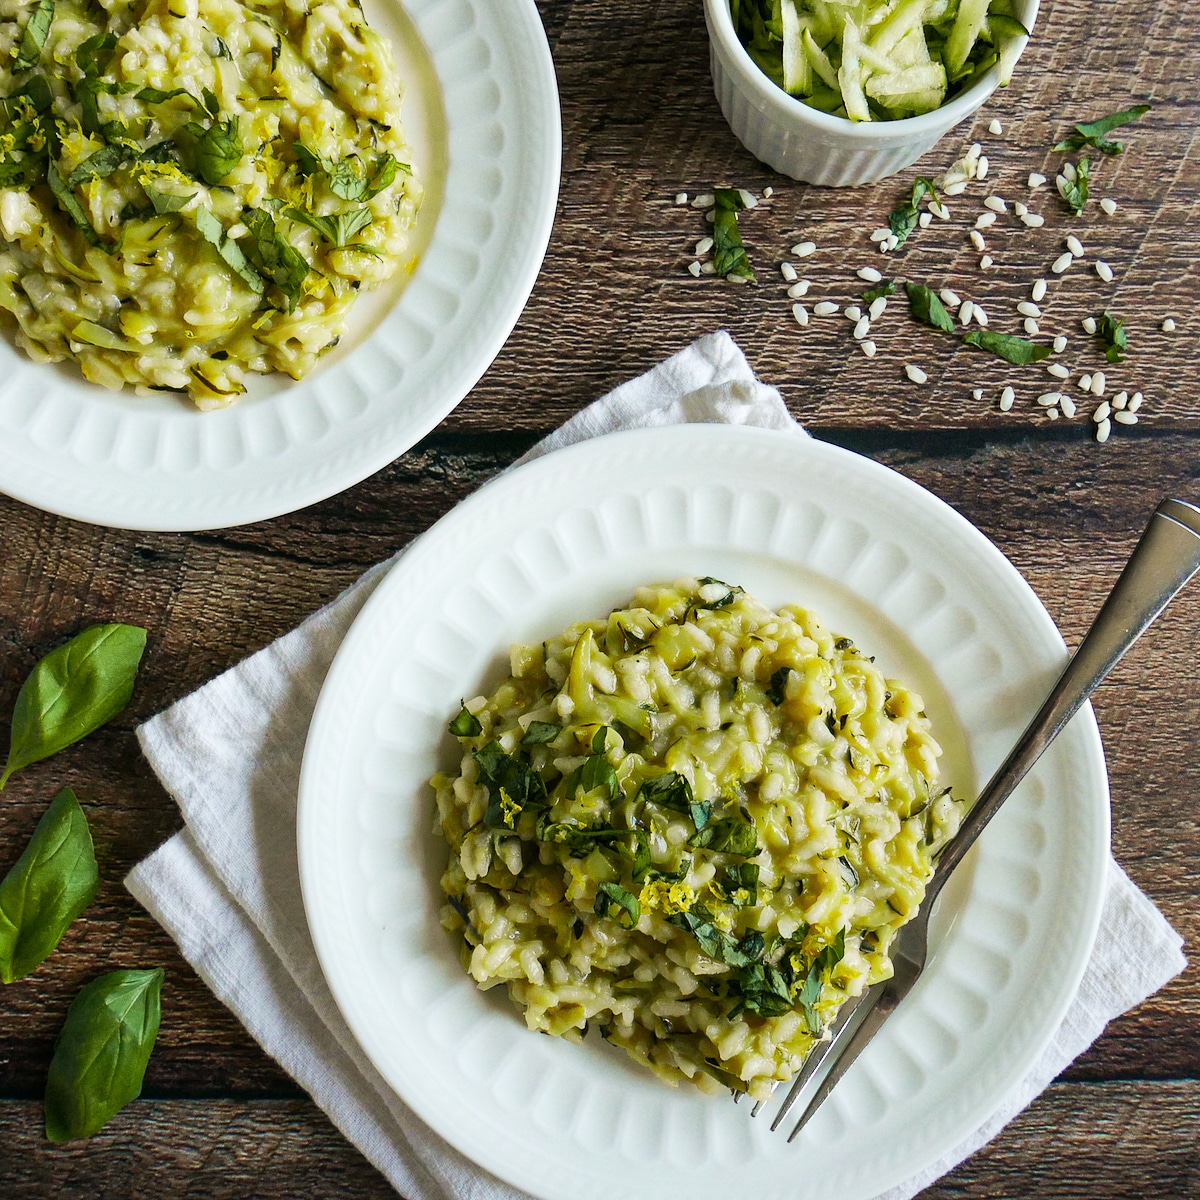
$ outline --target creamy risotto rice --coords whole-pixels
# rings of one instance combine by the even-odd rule
[[[737,587],[711,579],[687,579],[638,590],[629,607],[576,625],[540,645],[511,647],[511,674],[491,696],[469,700],[449,727],[463,749],[457,772],[434,777],[439,827],[450,845],[443,924],[461,939],[463,964],[481,988],[504,984],[531,1029],[578,1040],[594,1030],[670,1082],[688,1079],[707,1091],[722,1085],[760,1097],[794,1074],[844,1001],[891,974],[888,945],[919,905],[938,852],[957,829],[965,805],[937,786],[939,752],[919,695],[883,675],[850,640],[830,634],[815,615],[793,605],[773,612]]]
[[[400,88],[388,44],[369,28],[357,2],[345,0],[0,0],[0,255],[0,306],[15,319],[17,344],[37,361],[76,360],[87,378],[107,387],[185,390],[200,408],[222,407],[243,392],[250,373],[280,371],[299,379],[343,334],[347,311],[358,293],[409,267],[404,250],[420,198],[400,120]]]

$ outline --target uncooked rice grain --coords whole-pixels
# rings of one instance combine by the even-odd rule
[[[927,373],[918,366],[911,364],[906,364],[904,368],[906,374],[909,380],[918,384],[925,384],[928,380]]]
[[[1114,275],[1111,267],[1104,260],[1097,260],[1094,267],[1097,276],[1103,281],[1108,283],[1113,281]]]

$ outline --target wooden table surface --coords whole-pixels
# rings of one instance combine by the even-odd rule
[[[20,683],[38,657],[89,622],[123,619],[149,628],[150,644],[133,706],[114,724],[55,759],[21,772],[0,801],[0,869],[12,863],[55,789],[70,783],[86,802],[103,876],[97,901],[38,972],[0,992],[0,1197],[364,1197],[390,1194],[384,1181],[207,990],[120,883],[127,870],[180,826],[179,814],[136,749],[135,725],[295,625],[593,398],[707,332],[724,326],[813,434],[868,455],[926,486],[977,525],[1032,583],[1071,645],[1078,641],[1157,501],[1167,495],[1200,501],[1200,377],[1195,360],[1200,234],[1200,7],[1178,0],[1145,5],[1049,0],[1013,84],[900,178],[856,190],[826,191],[788,181],[754,161],[729,132],[712,97],[700,0],[540,0],[561,89],[564,150],[560,206],[544,268],[515,332],[479,385],[430,437],[375,476],[324,503],[273,521],[214,533],[161,535],[99,529],[0,500],[0,713],[8,714]],[[1200,1196],[1200,972],[1193,968],[1119,1021],[988,1147],[922,1194],[931,1198]],[[1095,701],[1111,770],[1114,855],[1190,944],[1200,933],[1198,866],[1200,584],[1176,602]],[[1063,359],[1079,374],[1102,364],[1078,319],[1107,307],[1127,320],[1128,361],[1108,369],[1109,387],[1145,392],[1140,422],[1096,444],[1078,385],[1079,417],[1048,421],[1034,401],[1054,383],[1036,366],[1015,368],[915,326],[897,302],[877,325],[874,361],[857,352],[844,317],[795,324],[778,267],[793,242],[811,238],[821,250],[802,265],[814,291],[844,303],[861,287],[852,272],[868,263],[984,300],[994,328],[1019,332],[1015,308],[1073,231],[1115,270],[1108,286],[1081,263],[1053,286],[1043,329],[1071,337]],[[105,968],[165,965],[163,1024],[142,1095],[90,1141],[57,1148],[43,1140],[40,1097],[54,1039],[73,993]],[[1154,109],[1126,132],[1127,154],[1097,162],[1092,195],[1119,201],[1111,217],[1094,202],[1072,219],[1048,186],[1030,202],[1047,217],[1044,229],[1016,231],[1007,217],[988,236],[997,264],[984,275],[966,238],[987,191],[1029,201],[1028,172],[1055,173],[1054,143],[1078,122],[1144,101]],[[976,136],[986,144],[991,183],[951,202],[952,220],[920,233],[902,256],[882,262],[868,241],[916,175],[942,171]],[[707,229],[698,211],[673,204],[717,184],[775,193],[741,222],[760,285],[739,287],[686,273],[690,247]],[[918,388],[901,375],[904,361],[920,361],[931,381]],[[998,411],[998,389],[1010,381],[1018,393],[1012,412]]]

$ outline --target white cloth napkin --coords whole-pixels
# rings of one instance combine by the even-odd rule
[[[524,1194],[477,1168],[427,1127],[397,1098],[367,1060],[341,1017],[319,967],[304,918],[296,860],[295,819],[301,755],[317,696],[341,639],[394,558],[372,569],[333,602],[289,633],[140,727],[143,751],[184,815],[186,827],[131,871],[125,885],[167,931],[207,985],[407,1200],[516,1200]],[[936,1165],[886,1194],[886,1200],[907,1200],[986,1143],[1101,1033],[1107,1022],[1147,997],[1185,967],[1179,936],[1114,862],[1096,948],[1076,1000],[1048,1051],[998,1114]],[[760,383],[728,333],[711,334],[591,405],[530,451],[526,459],[613,430],[686,422],[750,424],[802,433],[776,390]]]

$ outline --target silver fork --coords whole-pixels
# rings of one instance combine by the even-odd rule
[[[1200,567],[1200,507],[1169,498],[1160,504],[1095,621],[1042,706],[964,820],[956,836],[943,850],[917,915],[904,926],[892,945],[894,975],[843,1006],[830,1030],[830,1038],[814,1046],[771,1125],[773,1132],[784,1120],[807,1085],[828,1059],[832,1065],[788,1137],[790,1143],[800,1132],[920,977],[927,959],[929,917],[939,893],[992,817],[1042,754],[1104,678]]]

